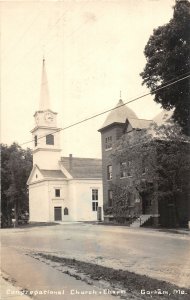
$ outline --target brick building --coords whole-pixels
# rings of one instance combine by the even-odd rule
[[[119,205],[121,220],[125,222],[128,220],[131,226],[154,225],[160,224],[167,227],[172,227],[175,222],[174,217],[174,205],[166,201],[159,202],[153,193],[156,188],[151,180],[148,182],[143,179],[143,172],[142,174],[141,179],[142,184],[146,184],[145,192],[139,194],[139,190],[134,185],[132,175],[130,169],[130,161],[116,161],[112,156],[114,148],[113,146],[121,139],[124,134],[131,136],[133,136],[134,132],[141,132],[148,129],[153,121],[160,125],[164,123],[164,116],[167,118],[171,117],[172,112],[163,111],[152,120],[139,119],[133,111],[125,105],[121,99],[120,99],[115,109],[111,111],[99,131],[101,133],[102,145],[102,166],[103,188],[104,217],[105,221],[120,221],[115,219],[112,208],[114,201],[113,185],[117,186],[119,196],[121,200],[128,203],[126,211],[121,201]],[[180,225],[181,224],[186,226],[189,218],[190,220],[190,207],[187,194],[184,198],[177,201],[177,207]],[[121,187],[126,185],[131,186],[131,191],[124,195],[122,195],[123,191]]]

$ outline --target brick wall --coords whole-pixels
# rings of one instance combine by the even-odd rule
[[[124,124],[116,124],[104,129],[101,133],[102,145],[102,166],[103,186],[103,200],[104,204],[108,203],[108,190],[110,189],[110,185],[112,181],[112,180],[107,180],[107,167],[108,165],[112,165],[112,171],[113,181],[116,179],[116,175],[118,174],[118,167],[115,162],[113,163],[111,156],[114,144],[118,141],[118,139],[122,136],[124,128]],[[106,149],[106,138],[110,137],[111,135],[112,139],[112,148],[108,149]]]

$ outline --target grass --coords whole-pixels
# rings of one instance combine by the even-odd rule
[[[87,275],[91,279],[95,281],[103,280],[107,282],[111,285],[112,289],[117,287],[124,290],[132,295],[140,296],[141,297],[136,299],[146,299],[150,298],[159,299],[173,299],[177,300],[181,299],[186,300],[190,299],[190,289],[181,288],[181,289],[177,286],[164,281],[159,280],[151,278],[145,275],[141,275],[131,272],[124,270],[117,270],[99,265],[62,257],[58,257],[54,255],[39,253],[37,255],[47,260],[58,263],[61,265],[67,266],[76,270],[78,274],[83,274]],[[155,294],[153,295],[141,295],[141,290],[150,291],[158,291],[159,288],[162,291],[167,291],[168,295],[164,294],[160,295]],[[179,290],[181,291],[183,290],[186,294],[182,295],[174,292]],[[124,296],[121,298],[129,299]]]

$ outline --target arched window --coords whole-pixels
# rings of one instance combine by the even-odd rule
[[[65,207],[64,210],[64,215],[69,215],[69,212],[67,207]]]
[[[54,136],[51,134],[50,134],[46,136],[46,144],[49,145],[54,145]]]

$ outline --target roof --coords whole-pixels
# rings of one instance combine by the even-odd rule
[[[61,165],[71,174],[73,178],[90,178],[88,179],[94,178],[98,179],[97,178],[101,179],[102,177],[102,161],[101,159],[89,158],[66,157],[61,157]]]
[[[162,125],[164,123],[169,119],[172,117],[173,111],[173,110],[168,111],[164,109],[157,115],[156,116],[153,120],[158,126]]]
[[[137,129],[141,129],[148,128],[153,121],[151,120],[141,119],[133,118],[129,118],[128,120],[132,127],[133,128]]]
[[[112,124],[116,123],[120,123],[125,124],[126,120],[126,119],[131,118],[137,118],[136,114],[130,108],[125,105],[121,99],[120,99],[118,103],[114,109],[110,112],[102,126],[99,130],[100,131],[106,127],[110,126]]]
[[[66,178],[66,177],[62,172],[61,170],[46,170],[40,169],[40,171],[45,178]]]

